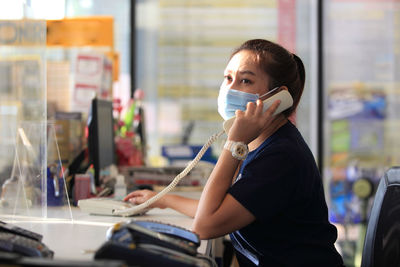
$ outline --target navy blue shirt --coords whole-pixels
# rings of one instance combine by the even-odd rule
[[[297,128],[292,123],[288,122],[280,128],[255,150],[251,151],[241,166],[237,179],[227,192],[232,196],[256,217],[254,222],[241,229],[230,234],[240,266],[343,266],[342,258],[336,250],[334,244],[337,238],[337,230],[328,220],[328,211],[324,195],[322,180],[312,154]]]

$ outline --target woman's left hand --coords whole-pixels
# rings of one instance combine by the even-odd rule
[[[130,193],[126,196],[124,197],[123,201],[128,201],[132,203],[133,204],[138,205],[143,203],[151,198],[157,194],[155,191],[145,189],[143,190],[137,190]],[[159,208],[164,209],[165,207],[162,202],[162,199],[160,199],[154,203],[149,207],[152,208]]]
[[[260,99],[256,103],[250,102],[248,103],[245,111],[238,110],[235,112],[236,118],[230,130],[229,129],[228,139],[234,141],[239,141],[248,144],[259,136],[264,130],[268,128],[271,123],[275,118],[274,113],[278,107],[281,101],[277,100],[263,113],[263,103]]]

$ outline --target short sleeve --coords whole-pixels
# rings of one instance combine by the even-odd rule
[[[241,174],[241,178],[234,183],[228,191],[231,195],[255,216],[258,220],[267,220],[284,211],[290,201],[290,197],[293,192],[296,185],[296,176],[294,173],[294,163],[292,158],[286,153],[279,150],[264,152],[260,156],[255,158],[244,167]]]

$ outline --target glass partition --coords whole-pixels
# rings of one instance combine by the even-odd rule
[[[53,206],[64,206],[68,200],[61,164],[58,157],[48,158],[48,148],[57,148],[54,128],[47,124],[46,85],[45,79],[46,67],[46,21],[40,20],[21,19],[19,20],[0,20],[0,137],[0,179],[1,191],[0,208],[2,214],[8,214],[14,218],[27,217],[47,218],[52,217],[72,219],[68,212],[61,216],[60,211],[55,214],[51,212]]]
[[[221,130],[222,120],[217,111],[217,97],[223,78],[223,71],[234,48],[246,40],[256,38],[268,39],[279,43],[302,58],[306,67],[307,81],[305,92],[296,117],[297,125],[315,154],[317,150],[316,133],[316,73],[315,69],[316,43],[316,34],[314,30],[316,21],[316,1],[305,0],[275,1],[212,1],[208,0],[196,1],[177,0],[175,1],[152,0],[148,1],[136,1],[136,55],[137,85],[146,92],[145,108],[147,113],[147,129],[150,157],[162,154],[163,147],[178,145],[198,146],[203,144],[212,134]],[[212,147],[216,156],[220,152],[222,140]]]
[[[380,1],[376,0],[366,1],[332,1],[324,1],[324,89],[326,109],[324,123],[324,167],[324,178],[326,182],[329,196],[330,219],[339,226],[339,241],[346,266],[359,266],[366,223],[373,199],[374,190],[383,174],[391,166],[398,165],[400,158],[398,133],[400,128],[399,111],[399,52],[400,42],[398,33],[400,8],[400,1]],[[363,184],[363,189],[357,186]],[[373,185],[371,190],[368,185]]]

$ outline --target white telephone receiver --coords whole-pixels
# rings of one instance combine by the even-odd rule
[[[273,115],[279,114],[281,112],[289,108],[293,105],[293,100],[290,94],[287,90],[282,90],[268,98],[263,101],[263,112],[265,112],[276,100],[280,100],[281,102],[276,110]],[[233,117],[223,122],[223,127],[224,131],[228,134],[229,130],[233,124],[235,117]]]

